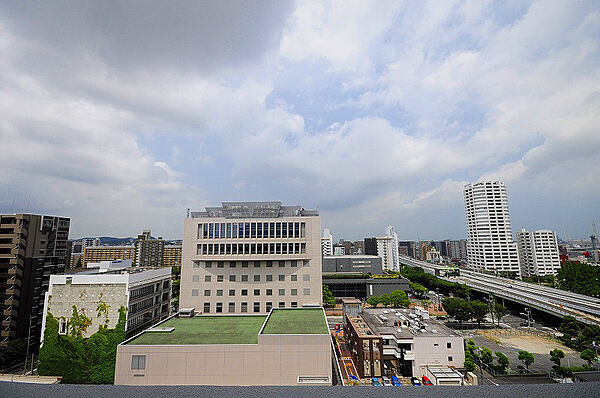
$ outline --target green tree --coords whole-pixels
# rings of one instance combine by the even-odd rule
[[[566,261],[561,267],[557,273],[556,278],[559,288],[577,293],[595,297],[600,297],[600,267],[596,267],[588,264]]]
[[[391,301],[390,296],[386,294],[381,294],[383,295],[379,296],[379,301],[384,307],[388,307],[391,303]]]
[[[491,350],[486,347],[482,347],[481,355],[480,357],[482,362],[489,366],[493,361],[493,356]]]
[[[464,367],[467,371],[471,371],[471,372],[475,370],[475,364],[473,360],[474,359],[469,358],[464,360]]]
[[[69,322],[69,325],[71,329],[71,335],[76,336],[82,336],[86,332],[88,327],[92,324],[92,320],[86,316],[83,306],[79,312],[74,304],[73,309],[72,316]]]
[[[419,283],[415,282],[409,282],[409,285],[415,295],[415,296],[420,297],[428,293],[428,289],[424,286]]]
[[[594,351],[594,350],[588,348],[588,349],[583,350],[580,355],[580,358],[586,361],[590,367],[592,366],[592,362],[596,360],[596,354]]]
[[[497,351],[495,353],[499,367],[501,368],[504,373],[508,370],[509,363],[509,359],[504,353]]]
[[[509,314],[509,312],[507,308],[503,305],[499,303],[495,303],[494,308],[494,314],[496,317],[498,324],[499,327],[500,325],[501,319],[505,316]]]
[[[565,355],[563,351],[557,348],[556,348],[550,351],[550,357],[551,361],[555,363],[556,368],[560,368],[561,359],[565,357]]]
[[[483,302],[476,300],[470,302],[471,312],[472,317],[478,322],[478,327],[481,327],[481,321],[485,320],[485,318],[487,314],[489,309],[487,304]]]
[[[367,299],[367,303],[373,307],[377,307],[377,306],[380,302],[380,297],[375,295],[373,295]]]
[[[468,301],[458,298],[446,298],[442,300],[442,304],[444,309],[448,314],[450,316],[459,321],[459,327],[462,328],[462,322],[470,320],[472,317],[472,311],[470,303]]]
[[[522,361],[525,365],[526,369],[529,370],[529,366],[535,362],[535,359],[533,354],[529,352],[524,350],[520,350],[518,353],[518,359]]]
[[[400,290],[395,290],[391,292],[390,296],[390,300],[393,306],[396,307],[408,307],[410,304],[410,300],[409,300],[407,295],[404,291]]]
[[[332,293],[327,285],[323,285],[323,303],[325,306],[334,307],[336,303],[336,300]]]

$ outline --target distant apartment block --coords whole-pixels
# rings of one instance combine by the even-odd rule
[[[85,247],[82,266],[85,268],[88,262],[97,262],[111,260],[116,260],[135,259],[135,246],[96,246],[94,247]]]
[[[268,315],[250,315],[194,316],[194,309],[181,310],[178,316],[174,316],[118,345],[115,369],[115,385],[232,385],[241,386],[264,385],[332,385],[332,344],[323,308],[299,308],[295,309],[272,309]],[[320,229],[315,237],[320,238]]]
[[[39,343],[39,337],[41,332],[44,301],[44,295],[48,288],[48,283],[51,275],[62,273],[67,263],[67,246],[70,224],[70,218],[29,214],[1,214],[0,219],[0,310],[3,314],[0,335],[0,344],[16,338],[26,339],[30,335],[30,345],[35,349]]]
[[[377,250],[377,238],[373,237],[369,237],[371,238],[364,238],[364,254],[367,255],[373,255],[377,256],[378,255]]]
[[[451,240],[447,242],[447,254],[449,258],[456,259],[467,259],[467,240]]]
[[[330,229],[325,228],[327,229],[324,229],[323,235],[321,239],[322,251],[322,255],[325,256],[329,256],[333,255],[333,236],[330,231]]]
[[[321,221],[317,211],[304,209],[300,206],[284,206],[279,202],[223,202],[222,207],[207,207],[205,212],[194,212],[184,221],[183,256],[181,279],[180,308],[195,307],[204,314],[221,313],[237,314],[242,313],[267,314],[273,307],[284,308],[320,305],[322,301],[321,271],[322,265],[321,232]]]
[[[172,267],[176,266],[180,267],[182,263],[182,245],[165,245],[163,251],[163,256],[162,267]]]
[[[385,236],[383,237],[377,237],[377,255],[382,258],[382,264],[384,271],[388,271],[395,270],[393,262],[394,257],[393,252],[393,236]]]
[[[346,255],[346,248],[343,246],[335,244],[333,248],[333,255],[336,256],[342,256]]]
[[[481,181],[464,186],[464,193],[466,216],[468,232],[467,254],[468,260],[468,266],[476,271],[498,274],[500,272],[512,272],[519,276],[520,270],[517,246],[513,239],[506,189],[504,182],[500,181]]]
[[[145,230],[142,234],[138,235],[135,245],[134,266],[151,267],[158,267],[163,266],[163,258],[165,243],[161,236],[156,239],[151,238],[151,230]]]
[[[561,266],[558,249],[557,237],[555,232],[548,230],[527,231],[523,228],[517,235],[517,240],[521,271],[521,275],[526,277],[533,276],[556,275]]]
[[[59,322],[59,333],[68,334],[74,306],[92,320],[83,337],[88,337],[98,331],[101,326],[115,327],[119,317],[119,308],[126,308],[126,331],[132,331],[160,321],[170,315],[171,285],[171,268],[146,269],[125,267],[131,264],[131,260],[124,261],[104,261],[97,263],[87,263],[97,267],[76,273],[50,276],[49,287],[44,299],[44,325],[46,314],[51,313]],[[106,304],[108,310],[99,316],[97,307],[102,303]]]

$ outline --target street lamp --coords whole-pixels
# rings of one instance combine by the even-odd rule
[[[525,309],[525,313],[521,313],[519,314],[527,316],[527,324],[530,329],[531,325],[531,311],[529,307],[526,307]]]

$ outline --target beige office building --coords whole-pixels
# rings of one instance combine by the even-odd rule
[[[238,314],[243,313],[266,314],[273,308],[290,308],[321,305],[322,291],[321,221],[317,211],[304,209],[300,206],[284,206],[279,202],[223,202],[221,207],[207,207],[205,212],[192,212],[189,218],[185,218],[184,227],[181,281],[180,308],[194,308],[207,314],[220,313]]]

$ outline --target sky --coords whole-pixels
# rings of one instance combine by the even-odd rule
[[[513,230],[549,228],[564,238],[586,237],[600,218],[600,2],[596,1],[298,1],[159,2],[161,1],[101,1],[0,2],[0,212],[26,212],[71,216],[71,236],[135,236],[143,229],[152,229],[153,235],[173,239],[181,238],[186,210],[198,211],[225,201],[275,200],[320,210],[323,227],[329,227],[336,239],[384,235],[386,224],[394,225],[400,239],[466,239],[463,186],[482,179],[502,179],[507,187]]]

